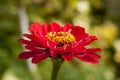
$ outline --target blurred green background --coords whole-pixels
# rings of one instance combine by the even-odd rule
[[[90,47],[100,47],[104,50],[99,54],[103,57],[100,61],[100,64],[96,65],[94,65],[80,61],[76,59],[70,62],[66,62],[63,64],[58,77],[58,80],[120,80],[120,0],[0,0],[0,80],[50,80],[52,68],[52,63],[50,59],[42,60],[39,64],[35,65],[28,62],[30,61],[18,60],[18,56],[23,50],[24,52],[22,45],[18,43],[17,39],[18,40],[21,36],[21,33],[27,32],[27,25],[32,23],[36,21],[42,23],[51,23],[52,21],[56,21],[62,25],[68,22],[74,25],[80,25],[85,27],[87,32],[92,35],[95,35],[100,39],[89,46]]]

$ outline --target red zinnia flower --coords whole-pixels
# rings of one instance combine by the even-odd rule
[[[29,29],[29,32],[30,30],[31,34],[24,34],[22,35],[26,37],[30,40],[20,39],[19,38],[19,42],[23,44],[25,44],[25,48],[29,51],[22,52],[19,56],[20,59],[25,59],[32,58],[32,63],[37,63],[42,60],[48,58],[48,57],[59,58],[63,59],[67,61],[70,61],[75,57],[83,61],[88,62],[95,64],[98,63],[98,59],[100,59],[100,56],[97,54],[95,53],[101,51],[101,49],[99,48],[92,48],[86,49],[86,47],[85,46],[89,44],[95,40],[97,40],[96,36],[91,36],[86,33],[84,28],[79,26],[74,26],[68,23],[63,26],[65,27],[62,27],[58,24],[54,22],[50,24],[43,24],[43,25],[36,22],[34,24],[33,23]]]

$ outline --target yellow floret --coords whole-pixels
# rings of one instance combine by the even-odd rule
[[[64,32],[60,31],[62,32],[52,32],[46,33],[48,34],[44,36],[49,40],[53,40],[52,41],[64,44],[69,44],[75,42],[76,38],[75,40],[74,34],[73,36],[70,32]]]

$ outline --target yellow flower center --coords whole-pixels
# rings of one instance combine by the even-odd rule
[[[73,35],[69,32],[64,32],[60,31],[62,32],[52,32],[46,33],[48,34],[44,36],[49,40],[51,40],[60,44],[66,45],[64,44],[69,44],[73,43],[76,39],[75,39],[74,35]]]

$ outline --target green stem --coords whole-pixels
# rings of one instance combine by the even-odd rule
[[[63,59],[57,59],[51,58],[53,63],[53,67],[51,80],[57,80],[58,73],[60,68],[64,61]]]

